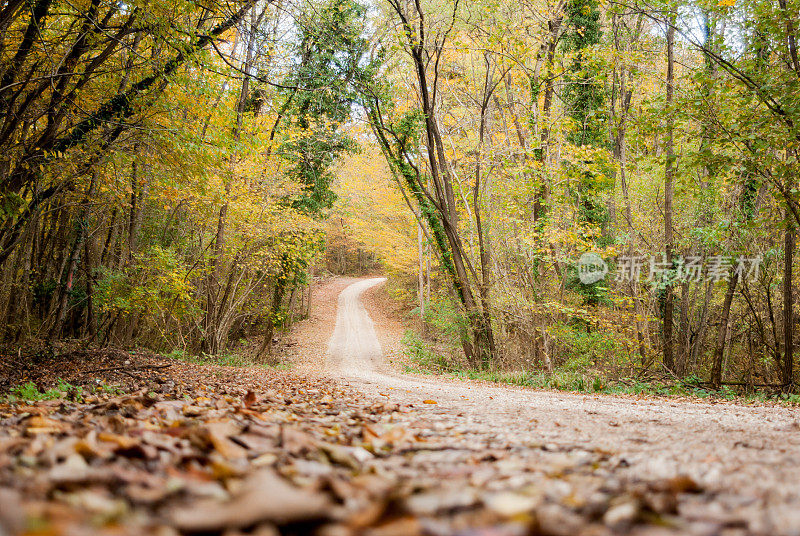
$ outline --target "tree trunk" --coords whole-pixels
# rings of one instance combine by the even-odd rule
[[[667,110],[666,129],[667,139],[665,148],[666,156],[664,192],[664,212],[665,254],[667,265],[672,267],[673,257],[673,179],[675,168],[674,141],[674,118],[671,109],[674,99],[674,13],[667,22],[667,72],[666,105]],[[673,295],[671,285],[671,281],[667,281],[664,291],[663,310],[663,367],[669,371],[674,371],[675,367],[674,358],[673,335]]]
[[[258,361],[267,362],[271,361],[273,339],[275,331],[275,319],[282,305],[286,287],[285,278],[279,278],[276,281],[273,293],[272,302],[270,308],[270,316],[268,320],[263,342],[261,347],[258,352]]]
[[[729,281],[724,301],[720,320],[720,324],[714,351],[712,364],[711,381],[712,386],[717,390],[720,386],[722,381],[723,369],[723,360],[726,342],[728,339],[730,310],[738,280],[738,273],[734,273]]]
[[[788,389],[793,382],[793,307],[792,284],[792,271],[793,255],[795,246],[794,229],[789,224],[785,232],[784,270],[783,293],[783,314],[784,336],[784,360],[782,369],[781,382]]]
[[[439,37],[436,45],[432,47],[425,34],[425,16],[420,3],[413,4],[416,11],[412,18],[423,22],[418,26],[409,19],[408,8],[396,0],[389,0],[405,31],[407,47],[413,63],[424,122],[424,133],[432,190],[422,183],[420,170],[411,166],[407,147],[401,146],[394,152],[395,145],[382,134],[385,126],[380,115],[380,101],[370,113],[370,118],[383,150],[393,167],[407,182],[414,198],[418,203],[440,250],[443,264],[451,278],[454,290],[466,318],[468,329],[461,334],[461,343],[468,362],[473,366],[484,366],[492,362],[494,342],[488,302],[479,292],[477,299],[472,281],[480,286],[480,277],[468,255],[459,232],[459,216],[455,193],[454,181],[436,116],[437,83],[440,79],[440,61],[449,30]],[[456,21],[456,3],[450,16]],[[436,61],[431,61],[431,54],[437,57]]]
[[[421,222],[418,222],[417,230],[418,240],[418,253],[419,257],[418,278],[418,299],[420,310],[420,318],[422,322],[424,322],[425,316],[425,306],[424,283],[424,248],[423,231]]]
[[[554,60],[559,38],[563,15],[559,15],[556,19],[548,21],[549,38],[546,55],[545,88],[542,112],[542,119],[543,125],[540,132],[540,147],[536,153],[536,160],[545,166],[549,161],[550,127],[551,111],[555,87]],[[542,182],[533,205],[533,215],[534,223],[539,222],[544,218],[547,212],[547,204],[549,193],[549,189],[544,177],[541,177]],[[538,94],[533,96],[531,106],[538,106]]]
[[[221,352],[220,341],[227,340],[227,333],[217,333],[221,330],[220,320],[223,315],[225,303],[225,297],[219,298],[220,282],[223,278],[224,256],[226,244],[226,234],[231,186],[231,178],[227,177],[224,184],[225,194],[224,200],[219,212],[214,254],[211,260],[211,270],[206,283],[206,308],[204,320],[205,335],[202,344],[203,350],[210,354],[215,354]],[[237,103],[235,121],[232,129],[233,135],[236,140],[240,138],[247,101],[249,97],[250,80],[249,75],[253,66],[258,25],[267,11],[268,3],[259,11],[251,11],[251,25],[246,46],[242,69],[246,75],[243,79]],[[235,154],[230,155],[230,173],[234,173]],[[235,269],[231,265],[229,269]]]

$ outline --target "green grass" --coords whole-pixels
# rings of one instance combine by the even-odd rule
[[[20,400],[29,401],[33,401],[52,400],[62,398],[73,386],[59,379],[57,387],[45,391],[41,391],[34,382],[28,382],[19,386],[15,387],[10,390],[10,396],[15,397]]]
[[[788,405],[800,405],[800,394],[784,394],[774,395],[761,391],[742,394],[727,386],[714,390],[705,386],[700,378],[694,376],[670,382],[646,382],[631,378],[609,379],[595,373],[588,373],[575,366],[575,359],[567,360],[566,366],[560,368],[551,373],[531,370],[510,371],[466,368],[435,352],[415,332],[407,331],[402,341],[406,347],[404,351],[407,358],[404,372],[422,374],[439,374],[456,379],[473,380],[512,385],[536,389],[617,395],[636,395],[734,400],[747,403],[776,402]]]
[[[241,368],[250,367],[259,367],[280,370],[290,370],[293,366],[289,363],[285,363],[269,364],[258,362],[254,358],[236,353],[228,353],[217,355],[202,354],[198,355],[187,354],[183,349],[177,349],[164,356],[168,358],[201,365],[214,365],[228,367],[237,367]]]
[[[103,384],[88,386],[75,386],[59,378],[55,387],[41,391],[34,382],[30,381],[10,389],[9,393],[3,400],[10,403],[22,402],[31,402],[61,399],[68,399],[77,402],[82,402],[87,394],[108,394],[114,396],[122,395],[125,391],[120,387],[115,385]]]
[[[418,368],[423,371],[440,373],[457,371],[459,368],[444,356],[429,348],[419,335],[411,330],[407,330],[404,335],[401,342],[405,347],[404,353],[415,366],[407,368]],[[415,370],[406,370],[409,372],[418,372]]]

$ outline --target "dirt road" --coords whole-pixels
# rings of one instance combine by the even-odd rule
[[[367,290],[387,280],[383,278],[373,278],[351,284],[339,294],[335,327],[328,345],[328,358],[325,364],[329,370],[346,377],[382,379],[376,375],[376,369],[382,365],[382,350],[375,331],[373,322],[360,299],[361,295]]]
[[[384,278],[356,281],[342,290],[334,304],[332,296],[317,303],[318,308],[336,308],[335,326],[331,326],[332,312],[317,318],[316,330],[333,332],[327,344],[326,373],[340,378],[366,395],[402,404],[412,404],[418,415],[417,429],[431,427],[426,433],[440,442],[450,443],[451,455],[438,460],[439,470],[461,472],[459,448],[488,453],[500,450],[510,466],[528,468],[513,476],[485,476],[490,481],[496,477],[504,482],[503,489],[519,489],[534,485],[540,493],[585,506],[594,494],[621,487],[626,489],[616,507],[604,509],[602,525],[620,531],[625,522],[641,518],[644,510],[660,514],[658,505],[648,504],[647,491],[632,491],[659,481],[658,486],[677,486],[675,504],[666,508],[668,523],[636,529],[647,533],[738,534],[800,534],[800,415],[795,408],[704,403],[671,399],[572,394],[483,385],[444,379],[405,376],[387,365],[379,340],[382,326],[374,324],[361,299],[365,292],[383,283]],[[576,509],[560,511],[554,523],[565,528],[582,520],[570,517]],[[702,492],[684,494],[695,486],[677,483],[692,481]],[[409,475],[419,468],[409,461]],[[571,475],[562,479],[552,478],[552,474]]]

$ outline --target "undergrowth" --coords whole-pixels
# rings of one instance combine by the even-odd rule
[[[63,399],[81,403],[87,395],[105,394],[116,396],[123,393],[123,389],[116,385],[100,383],[96,385],[78,386],[69,383],[59,378],[54,387],[47,389],[39,386],[31,380],[16,387],[11,388],[5,397],[0,397],[0,400],[8,403],[29,402]]]
[[[551,373],[539,370],[482,370],[467,368],[438,353],[413,331],[408,330],[402,341],[405,346],[404,352],[407,359],[404,368],[406,373],[429,374],[441,374],[453,378],[491,382],[533,388],[585,393],[691,397],[705,399],[720,399],[750,402],[778,402],[790,405],[800,405],[800,395],[783,393],[773,394],[761,391],[741,393],[725,385],[717,391],[705,385],[699,377],[693,376],[669,382],[643,381],[633,378],[607,378],[594,372],[589,373],[579,370],[571,360]]]
[[[180,349],[177,349],[165,355],[165,357],[199,365],[214,365],[228,367],[260,367],[281,370],[287,370],[291,369],[291,364],[287,363],[277,363],[273,364],[260,362],[250,356],[237,353],[228,353],[217,355],[210,355],[206,354],[194,355],[188,353]]]

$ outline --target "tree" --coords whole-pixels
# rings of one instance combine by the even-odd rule
[[[592,236],[596,229],[603,229],[606,235],[609,218],[605,197],[613,185],[613,176],[605,154],[607,146],[606,124],[607,120],[603,112],[605,94],[595,48],[601,40],[599,1],[591,0],[569,0],[565,6],[565,31],[561,41],[564,51],[572,57],[566,76],[566,83],[562,95],[567,113],[574,123],[574,128],[566,138],[574,147],[574,158],[568,163],[569,173],[576,184],[573,189],[578,211],[577,223],[586,227],[587,236]],[[597,282],[588,285],[580,284],[580,292],[585,296],[586,304],[597,305],[604,295],[605,282]],[[597,245],[603,245],[609,240],[600,240]]]
[[[673,256],[674,242],[673,233],[673,184],[675,169],[674,138],[674,116],[669,110],[674,102],[674,60],[675,16],[671,15],[667,22],[667,57],[666,96],[665,105],[667,109],[665,153],[664,198],[664,224],[665,260],[668,266],[672,267],[674,261]],[[663,352],[663,366],[669,371],[673,371],[675,367],[673,333],[673,316],[674,306],[672,288],[672,282],[668,276],[663,285]]]
[[[284,101],[273,131],[283,122],[283,128],[296,131],[281,144],[278,151],[292,163],[288,173],[306,186],[292,201],[295,206],[315,215],[332,206],[335,197],[330,188],[333,178],[331,168],[338,158],[356,150],[358,145],[342,129],[342,125],[350,118],[352,106],[356,99],[352,80],[362,76],[358,72],[368,70],[367,60],[368,42],[364,36],[365,7],[352,0],[331,0],[316,2],[309,0],[300,6],[301,11],[298,17],[298,41],[291,49],[297,61],[282,85],[291,88],[283,92]]]
[[[199,9],[195,14],[194,29],[169,44],[180,52],[129,86],[130,73],[111,68],[111,77],[96,77],[95,73],[110,68],[123,52],[124,44],[146,29],[136,25],[142,13],[137,9],[125,11],[116,2],[103,6],[100,0],[93,0],[87,12],[59,13],[60,8],[48,0],[39,0],[34,3],[27,24],[22,2],[3,10],[8,26],[22,33],[12,60],[3,71],[0,86],[0,101],[5,117],[0,137],[5,157],[0,167],[4,176],[0,190],[0,202],[5,217],[0,225],[0,264],[6,261],[19,243],[26,226],[49,199],[73,187],[74,176],[86,174],[126,129],[139,107],[163,90],[170,75],[239,21],[255,5],[255,0],[244,1],[232,14],[226,15],[207,32],[199,33],[202,26],[211,20],[211,13]],[[44,169],[68,154],[72,157],[73,176],[60,174],[48,181]],[[98,93],[106,97],[98,102],[80,102],[75,98],[109,82],[118,84],[112,94],[103,87]],[[59,34],[63,19],[71,20],[81,27],[74,41]],[[50,41],[61,46],[54,49],[63,54],[61,58],[53,57]],[[38,107],[43,105],[46,111],[42,122]],[[48,65],[59,65],[55,70],[48,70]],[[73,116],[80,119],[68,122]]]
[[[447,157],[437,111],[441,62],[444,48],[456,24],[459,4],[456,0],[449,9],[444,23],[428,27],[425,10],[421,4],[407,6],[393,0],[389,0],[389,8],[402,29],[402,45],[409,56],[416,80],[420,109],[410,113],[394,125],[384,117],[385,104],[374,88],[367,95],[367,108],[372,126],[387,159],[398,179],[412,196],[415,212],[423,219],[437,246],[440,259],[450,276],[454,292],[462,308],[467,328],[462,332],[461,343],[468,361],[474,366],[486,366],[493,362],[494,339],[487,285],[481,283],[483,273],[479,273],[467,253],[459,228],[460,217],[452,163]],[[415,158],[421,128],[425,149],[425,162],[429,176],[423,173]],[[486,86],[482,101],[488,104],[497,83]],[[471,211],[479,218],[480,208],[475,202],[480,190],[477,184]]]

